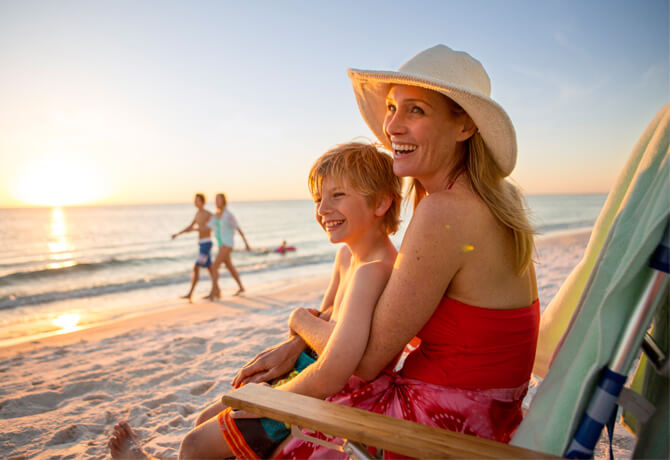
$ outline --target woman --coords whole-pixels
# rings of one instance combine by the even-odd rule
[[[521,420],[521,402],[526,392],[534,358],[539,320],[536,279],[532,263],[533,235],[521,196],[506,179],[516,163],[516,143],[514,129],[505,111],[490,98],[489,78],[481,64],[468,54],[439,45],[417,54],[396,72],[349,71],[361,113],[379,140],[393,152],[395,174],[413,179],[414,212],[403,239],[393,271],[375,309],[368,346],[359,367],[345,389],[328,400],[397,417],[506,442]],[[262,353],[238,373],[234,385],[271,378],[287,366],[305,344],[293,339]],[[304,342],[319,352],[319,345],[332,328],[328,323],[308,314],[300,314]],[[305,457],[321,454],[319,447],[294,439],[282,450],[282,455]],[[422,341],[420,347],[408,356],[400,372],[392,372],[396,357],[416,334]]]
[[[234,237],[234,233],[237,229],[243,240],[247,251],[251,250],[244,234],[238,224],[233,214],[226,208],[227,202],[225,195],[219,192],[216,196],[216,203],[217,211],[212,218],[211,225],[214,231],[219,247],[217,255],[212,265],[214,274],[212,289],[210,294],[206,297],[212,300],[220,298],[220,289],[218,283],[218,269],[223,262],[238,285],[238,291],[233,295],[238,296],[245,291],[238,273],[232,262],[231,255]]]

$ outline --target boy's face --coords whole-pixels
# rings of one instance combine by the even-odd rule
[[[327,176],[322,179],[321,193],[314,196],[315,206],[315,216],[317,221],[329,236],[329,240],[333,243],[352,243],[366,232],[374,228],[377,222],[374,210],[364,195],[355,190],[351,185],[348,180]]]

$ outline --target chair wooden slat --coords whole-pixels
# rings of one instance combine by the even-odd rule
[[[290,424],[372,446],[403,455],[419,458],[557,458],[550,455],[510,445],[378,414],[276,389],[261,385],[249,384],[226,395],[222,399],[225,405],[279,420]]]

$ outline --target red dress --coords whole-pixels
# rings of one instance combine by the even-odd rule
[[[343,390],[327,399],[332,402],[442,428],[508,443],[522,418],[521,404],[526,392],[534,361],[539,325],[539,300],[526,307],[509,310],[499,310],[476,307],[444,297],[430,319],[418,335],[421,345],[407,357],[401,370],[395,373],[388,368],[372,381],[366,382],[355,376],[351,377]],[[345,458],[343,454],[293,438],[279,454],[277,458]],[[389,458],[394,454],[386,452],[384,457]],[[320,434],[321,439],[329,439]]]

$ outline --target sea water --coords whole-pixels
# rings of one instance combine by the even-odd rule
[[[150,205],[12,209],[0,209],[0,346],[162,308],[175,303],[177,298],[188,291],[193,264],[197,255],[197,233],[187,233],[172,241],[170,236],[188,225],[194,217],[195,209],[192,204],[156,204]],[[232,260],[249,292],[266,288],[287,286],[329,275],[337,246],[330,243],[314,218],[314,204],[309,200],[285,201],[231,202],[227,207],[236,217],[253,250],[245,251],[242,239],[236,234]],[[527,197],[535,227],[541,235],[592,227],[605,201],[606,194],[588,195],[531,195]],[[220,269],[220,283],[224,297],[233,294],[238,288],[223,265]],[[201,269],[196,299],[208,293],[211,284],[207,270]],[[399,248],[411,211],[403,207],[403,224],[392,240]],[[281,254],[273,250],[283,241],[297,250]]]

